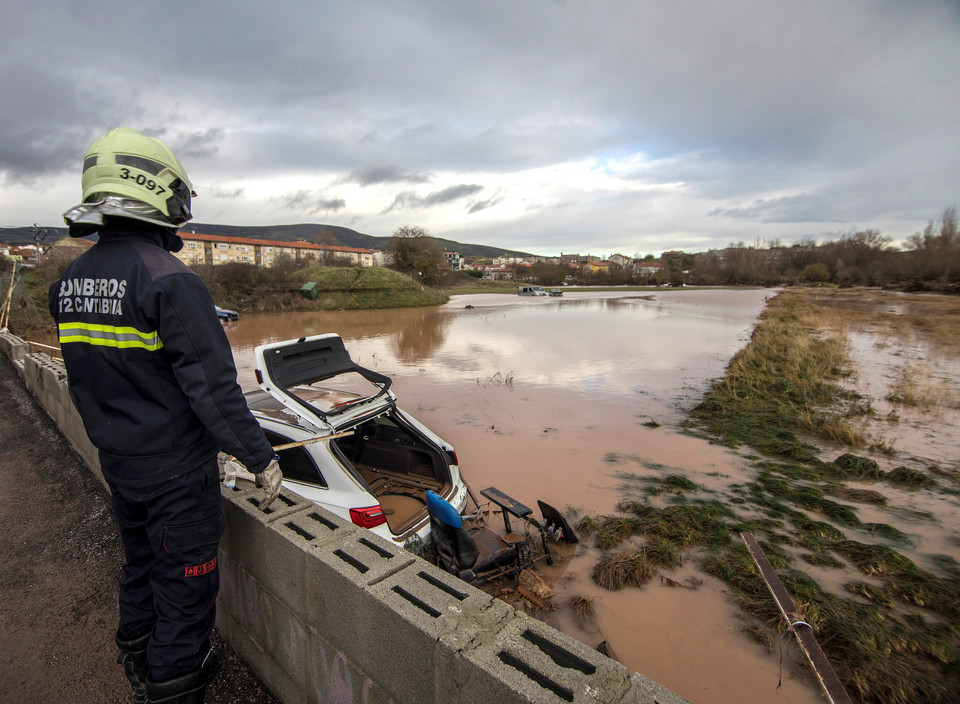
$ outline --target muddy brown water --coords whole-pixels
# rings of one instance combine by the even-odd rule
[[[464,476],[476,491],[494,485],[530,507],[540,498],[565,512],[610,514],[621,499],[640,488],[627,477],[679,473],[713,489],[747,478],[745,461],[730,451],[677,431],[686,409],[697,402],[711,380],[721,375],[731,356],[747,343],[754,322],[773,290],[730,290],[593,293],[566,290],[561,298],[525,298],[500,294],[457,296],[444,306],[427,309],[247,315],[227,327],[243,388],[253,388],[253,349],[257,344],[329,332],[340,333],[355,361],[392,377],[401,406],[455,446]],[[546,571],[560,605],[577,596],[594,598],[595,622],[580,625],[566,607],[549,615],[550,624],[593,647],[605,639],[619,661],[697,704],[806,703],[822,701],[789,640],[773,655],[740,631],[745,624],[721,583],[698,573],[690,563],[669,574],[678,583],[693,575],[705,581],[698,589],[672,588],[653,582],[643,588],[609,592],[595,585],[589,575],[601,552],[583,542],[563,568]]]

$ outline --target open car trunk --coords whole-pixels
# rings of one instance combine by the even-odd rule
[[[421,436],[415,428],[406,425],[393,413],[381,415],[356,427],[351,435],[332,441],[341,455],[350,463],[381,504],[392,532],[396,534],[402,533],[424,517],[427,490],[432,490],[441,495],[447,495],[451,481],[448,455]]]
[[[260,346],[255,349],[257,381],[269,398],[247,394],[250,407],[281,422],[291,422],[319,437],[344,435],[330,440],[328,449],[316,444],[308,451],[316,462],[322,478],[325,463],[336,462],[358,483],[367,488],[379,501],[391,532],[398,536],[429,520],[426,508],[426,491],[431,490],[444,497],[451,494],[453,486],[451,467],[456,461],[451,448],[397,408],[389,377],[356,364],[351,358],[339,336],[328,334]],[[285,463],[281,455],[281,470]]]

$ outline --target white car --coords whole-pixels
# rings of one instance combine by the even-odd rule
[[[274,447],[294,443],[305,444],[278,451],[284,487],[348,520],[404,547],[415,549],[429,541],[430,523],[425,494],[431,489],[462,513],[466,506],[468,489],[461,478],[455,449],[397,406],[389,377],[354,364],[339,335],[327,334],[259,346],[255,349],[256,377],[261,390],[246,393],[247,403]]]

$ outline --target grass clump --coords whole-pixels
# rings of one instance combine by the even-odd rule
[[[590,597],[582,596],[572,597],[569,602],[570,608],[576,619],[579,626],[585,630],[596,630],[598,627],[594,605],[595,597]]]
[[[854,581],[844,585],[844,589],[850,593],[863,597],[882,608],[889,610],[894,610],[897,606],[897,601],[881,586],[874,585],[863,581]]]
[[[619,591],[629,586],[642,587],[655,576],[655,569],[642,551],[623,551],[603,557],[592,569],[592,579],[601,587],[614,591]]]
[[[885,480],[889,483],[908,489],[930,488],[936,486],[937,482],[932,478],[922,472],[904,466],[898,467],[886,474]]]
[[[826,491],[830,494],[839,498],[860,503],[865,503],[882,506],[887,504],[887,497],[880,493],[872,490],[859,489],[853,488],[840,484],[832,484],[827,487]]]
[[[833,547],[836,552],[847,559],[867,575],[894,576],[904,576],[911,575],[919,571],[915,564],[909,559],[885,545],[871,545],[848,539],[836,542]]]
[[[643,548],[643,552],[650,563],[656,566],[674,570],[682,565],[682,560],[680,552],[676,546],[668,541],[655,539]]]
[[[587,514],[580,519],[576,525],[576,529],[580,536],[587,538],[592,536],[598,532],[603,522],[603,518],[591,514]]]
[[[873,460],[847,453],[836,458],[830,465],[837,471],[838,475],[848,479],[856,479],[877,480],[882,479],[884,475],[877,462]]]
[[[693,504],[683,504],[660,508],[636,502],[630,502],[621,506],[619,510],[631,512],[637,517],[634,525],[637,533],[668,542],[680,549],[688,549],[695,546],[705,546],[721,547],[729,544],[731,539],[731,530],[725,519],[735,516],[733,511],[719,502],[712,501]]]
[[[672,474],[664,478],[662,482],[663,485],[668,488],[679,492],[688,491],[696,491],[699,489],[698,485],[689,479],[681,475]]]
[[[960,563],[952,556],[943,554],[929,555],[930,560],[937,568],[951,579],[960,580]]]
[[[620,545],[621,542],[636,532],[636,521],[626,517],[615,516],[605,518],[596,532],[595,543],[601,550],[608,551],[613,549]]]
[[[862,523],[859,527],[874,536],[882,538],[906,545],[911,545],[912,541],[907,534],[888,524],[878,523]]]
[[[792,493],[790,500],[797,505],[812,511],[820,512],[837,523],[846,526],[856,526],[861,523],[855,509],[825,498],[822,491],[813,487],[801,487]]]

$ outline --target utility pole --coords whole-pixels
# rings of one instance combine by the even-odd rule
[[[36,265],[39,267],[41,263],[41,248],[40,243],[48,236],[49,232],[46,228],[39,228],[35,222],[32,228],[33,239],[36,250]]]

